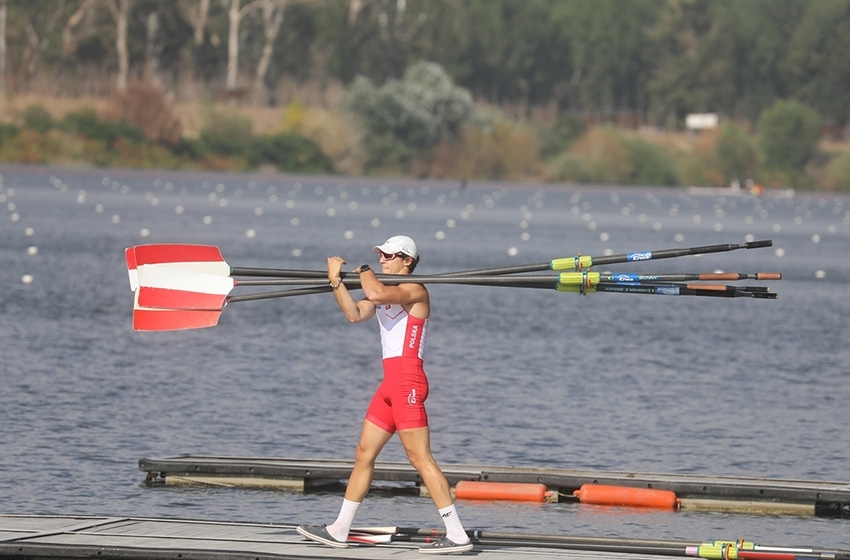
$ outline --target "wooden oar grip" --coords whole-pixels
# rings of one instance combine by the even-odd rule
[[[777,272],[762,272],[760,273],[756,273],[756,280],[782,280],[782,274]]]
[[[713,284],[696,284],[690,283],[685,286],[689,289],[709,290],[718,291],[727,291],[727,286],[723,285]]]

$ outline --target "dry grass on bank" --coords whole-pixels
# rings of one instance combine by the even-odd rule
[[[359,137],[351,124],[328,108],[319,105],[307,107],[297,103],[274,107],[236,103],[200,101],[180,101],[170,103],[172,115],[179,120],[182,136],[194,139],[211,120],[220,116],[232,116],[250,121],[253,134],[260,136],[281,132],[296,132],[316,142],[327,156],[333,160],[338,171],[355,175],[362,172],[363,158],[359,145]],[[22,94],[13,96],[0,97],[0,123],[20,123],[23,112],[29,107],[42,106],[57,122],[70,113],[91,108],[100,115],[105,115],[112,109],[109,98],[85,97],[62,97],[34,94]]]
[[[108,106],[108,98],[82,97],[59,97],[27,93],[12,96],[0,97],[0,122],[16,122],[26,108],[35,105],[43,106],[55,120],[59,120],[69,113],[90,107],[101,114]],[[285,108],[280,107],[236,106],[221,102],[211,104],[217,111],[234,110],[241,116],[250,120],[255,134],[267,134],[280,127]],[[173,104],[173,113],[180,119],[185,136],[196,136],[204,123],[204,114],[209,104],[198,102],[177,102]]]
[[[556,160],[539,161],[539,138],[532,123],[522,120],[504,120],[488,136],[473,130],[463,138],[460,146],[438,146],[428,168],[407,170],[413,173],[421,172],[436,177],[480,177],[508,179],[570,180],[577,170],[582,171],[588,180],[617,182],[620,176],[607,176],[626,160],[628,155],[617,138],[634,138],[656,146],[664,158],[677,168],[677,180],[690,184],[727,184],[727,179],[712,171],[711,161],[718,133],[709,131],[699,134],[665,131],[648,126],[633,130],[598,128],[590,129]],[[183,137],[194,138],[215,118],[230,116],[250,122],[254,135],[266,135],[281,132],[294,132],[313,140],[333,162],[337,172],[358,176],[364,172],[366,158],[360,132],[333,107],[328,96],[314,104],[300,104],[296,91],[280,96],[290,101],[275,107],[199,100],[170,102],[173,114],[179,121]],[[74,112],[90,108],[102,116],[110,110],[110,99],[105,97],[68,97],[31,93],[0,97],[0,123],[20,123],[25,109],[41,105],[57,121]],[[818,183],[845,190],[850,183],[844,160],[826,171],[829,160],[850,153],[850,143],[823,139],[819,146],[823,161],[810,173]]]

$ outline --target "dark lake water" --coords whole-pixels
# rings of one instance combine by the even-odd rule
[[[432,385],[428,406],[435,455],[439,462],[841,481],[850,481],[850,198],[801,192],[792,200],[696,196],[670,189],[471,183],[462,190],[452,182],[4,166],[0,191],[0,479],[1,513],[114,515],[289,523],[333,521],[341,499],[340,495],[212,488],[146,487],[137,460],[183,454],[351,459],[365,407],[381,375],[377,324],[348,325],[329,294],[231,304],[214,329],[144,333],[131,330],[132,301],[123,256],[125,247],[148,243],[174,242],[218,245],[230,265],[322,270],[329,255],[340,254],[353,266],[376,260],[370,247],[397,233],[412,235],[421,247],[420,274],[543,262],[576,254],[595,255],[773,239],[771,248],[605,267],[614,272],[783,272],[777,301],[612,294],[576,295],[547,290],[435,285],[426,370]],[[564,503],[544,505],[459,502],[459,511],[467,528],[643,538],[746,539],[765,544],[850,548],[850,520],[609,509]],[[440,526],[431,501],[418,497],[374,495],[361,507],[357,525]],[[401,446],[393,439],[380,459],[403,462]]]

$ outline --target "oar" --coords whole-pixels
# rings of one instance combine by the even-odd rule
[[[596,266],[629,262],[638,262],[712,253],[727,252],[742,249],[754,249],[772,246],[772,240],[764,240],[733,244],[723,244],[685,248],[668,249],[627,253],[616,255],[594,257],[578,255],[571,257],[557,258],[545,263],[462,271],[442,274],[440,276],[500,275],[539,272],[548,270],[561,272],[587,269]],[[231,267],[231,275],[238,276],[291,276],[290,271],[264,268],[241,268]],[[318,274],[325,275],[321,271],[301,271],[304,276]]]
[[[551,282],[565,284],[580,284],[588,281],[595,282],[601,281],[632,284],[644,282],[728,281],[751,280],[771,281],[782,279],[781,273],[685,273],[659,274],[604,274],[589,272],[565,272],[557,275],[539,276],[522,275],[510,276],[455,275],[456,273],[441,274],[429,276],[407,275],[401,282],[460,284],[511,285],[516,282],[541,283]],[[324,277],[320,279],[306,278],[279,278],[259,280],[234,280],[234,286],[256,286],[322,284],[328,282]],[[376,274],[377,278],[385,283],[394,283],[399,276]],[[359,280],[356,276],[352,277],[348,276],[342,280],[348,286],[359,286]]]
[[[151,267],[143,266],[138,268],[138,306],[165,309],[222,309],[229,301],[244,301],[301,295],[331,291],[326,278],[322,280],[304,279],[291,279],[240,281],[233,278],[186,269],[161,266]],[[533,287],[555,288],[558,284],[558,276],[530,278],[470,277],[445,278],[437,276],[429,277],[425,276],[417,277],[393,275],[377,275],[383,282],[390,285],[411,282],[434,282],[488,286]],[[312,288],[235,296],[228,296],[236,285],[303,285],[312,282]],[[344,278],[345,285],[351,289],[360,289],[359,277]]]
[[[178,309],[141,307],[138,302],[139,296],[138,288],[135,293],[135,297],[132,324],[135,331],[165,331],[204,328],[216,326],[222,313],[223,307],[212,309]],[[331,286],[291,289],[285,294],[278,293],[278,298],[313,294],[332,291]]]
[[[332,290],[329,285],[317,287],[232,296],[224,296],[221,307],[210,309],[166,309],[160,308],[150,309],[136,305],[133,317],[133,329],[146,331],[191,329],[215,326],[225,306],[230,303],[295,296]],[[611,292],[676,296],[743,297],[766,299],[776,299],[776,294],[749,290],[739,287],[726,286],[701,289],[689,288],[685,285],[666,284],[645,286],[601,283],[588,288],[582,286],[558,284],[555,288],[559,291],[577,293]],[[518,281],[514,287],[533,288],[542,287],[522,283]]]
[[[584,294],[599,292],[646,294],[678,296],[739,297],[746,297],[762,299],[777,299],[777,294],[768,292],[768,287],[743,287],[694,284],[690,285],[676,284],[637,284],[627,285],[607,283],[599,283],[594,286],[586,287],[574,284],[556,284],[545,285],[524,283],[519,278],[512,283],[475,284],[479,285],[502,286],[521,288],[553,288],[557,291]],[[225,304],[246,301],[253,301],[300,295],[300,290],[284,290],[229,296],[225,298]],[[485,282],[483,278],[469,277],[471,278],[459,278],[461,285],[465,279],[475,282]],[[332,291],[329,287],[317,289]]]
[[[593,547],[612,546],[624,552],[626,548],[633,550],[664,549],[664,554],[671,555],[684,556],[687,548],[698,544],[668,540],[656,540],[562,535],[527,533],[498,532],[481,530],[466,530],[467,536],[475,542],[484,545],[488,544],[505,546],[505,543],[516,543],[520,546],[540,546],[546,544],[589,550]],[[389,535],[396,541],[410,540],[414,538],[425,540],[438,539],[446,534],[445,530],[407,527],[366,527],[351,529],[350,534],[362,538],[371,536],[382,537]],[[383,542],[383,538],[377,542]]]
[[[655,540],[609,537],[588,537],[578,536],[499,532],[476,530],[466,530],[467,535],[477,544],[483,546],[526,546],[569,549],[602,552],[612,552],[674,556],[696,556],[718,560],[725,558],[717,553],[722,547],[726,547],[726,558],[732,559],[736,557],[755,560],[793,560],[783,555],[794,556],[795,559],[806,558],[847,560],[850,556],[848,551],[822,549],[773,547],[760,545],[745,541],[715,541],[702,543],[668,540]],[[438,539],[445,534],[445,530],[396,527],[351,528],[350,539],[354,538],[355,542],[370,542],[375,543],[388,542],[428,542]]]
[[[139,292],[137,288],[135,295],[132,324],[135,331],[165,331],[202,328],[211,327],[217,325],[222,310],[205,310],[165,309],[141,307],[138,302]]]
[[[684,256],[726,252],[742,249],[752,249],[772,246],[772,240],[762,240],[736,244],[724,244],[686,248],[671,249],[637,252],[606,256],[595,257],[579,255],[572,257],[560,258],[544,263],[465,271],[456,274],[496,274],[501,275],[543,271],[547,270],[560,271],[583,270],[591,267],[628,262],[639,262],[672,258]]]
[[[622,284],[601,282],[588,287],[570,285],[568,286],[559,285],[558,290],[583,293],[604,292],[609,293],[622,293],[673,296],[696,296],[719,297],[744,297],[760,299],[777,299],[777,294],[768,292],[764,287],[745,287],[690,284]]]
[[[247,286],[268,285],[301,285],[309,283],[325,288],[327,280],[299,279],[245,280],[182,268],[174,268],[162,265],[144,265],[138,268],[138,306],[165,309],[220,309],[229,301],[228,296],[237,285]],[[561,289],[571,286],[591,288],[600,284],[620,284],[601,279],[619,278],[625,286],[656,286],[656,282],[636,282],[637,275],[607,276],[592,272],[585,271],[546,276],[424,276],[376,275],[383,282],[390,285],[413,282],[476,285],[483,286],[532,287]],[[697,290],[756,292],[767,291],[763,287],[739,288],[720,285],[686,284],[679,287]],[[267,299],[273,297],[290,297],[292,290],[283,292],[267,292],[251,299]],[[360,287],[359,277],[343,279],[347,287],[355,289]],[[775,273],[759,273],[755,275],[737,275],[731,277],[751,276],[782,277]],[[650,278],[679,278],[687,275],[655,275]],[[712,275],[689,275],[699,278],[708,278]]]
[[[131,287],[134,291],[138,284],[135,275],[138,266],[154,264],[166,264],[220,275],[243,276],[320,278],[326,277],[326,271],[313,271],[261,268],[232,267],[226,263],[218,247],[206,245],[178,244],[152,244],[137,246],[126,251]],[[577,255],[573,257],[559,258],[545,263],[444,273],[440,276],[496,275],[515,274],[550,270],[561,271],[584,270],[596,265],[601,265],[664,259],[684,256],[733,251],[740,249],[751,249],[772,246],[772,239],[735,244],[727,244],[627,253],[618,255],[593,257]]]
[[[251,272],[266,269],[234,268],[226,263],[218,247],[207,245],[185,244],[151,244],[132,247],[125,250],[125,256],[127,264],[131,290],[135,291],[138,286],[138,268],[147,265],[165,265],[223,276],[235,275],[254,276],[266,276],[304,278],[320,278],[328,276],[326,271],[312,271],[277,269],[270,269],[272,274],[257,274]]]
[[[682,548],[652,547],[614,543],[578,543],[560,542],[556,540],[514,539],[506,539],[478,538],[472,537],[471,541],[478,547],[488,547],[499,548],[522,547],[542,549],[554,549],[612,553],[654,555],[670,557],[675,556],[685,556]],[[438,537],[428,536],[399,534],[389,535],[355,535],[349,534],[348,541],[364,544],[403,543],[432,543],[437,541]]]

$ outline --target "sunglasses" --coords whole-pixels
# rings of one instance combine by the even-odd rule
[[[393,260],[398,257],[403,258],[407,258],[405,257],[407,256],[402,253],[386,253],[382,251],[379,251],[381,256],[385,261],[389,261]]]

